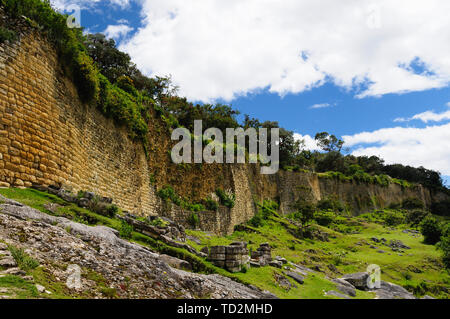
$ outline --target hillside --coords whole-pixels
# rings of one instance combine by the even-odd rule
[[[448,268],[448,220],[450,213],[450,191],[443,186],[439,173],[427,169],[384,164],[380,158],[356,157],[340,153],[344,142],[329,134],[318,134],[318,139],[324,146],[320,153],[302,149],[291,133],[283,129],[279,172],[270,176],[260,174],[261,164],[174,164],[169,153],[175,143],[171,139],[172,130],[182,127],[191,128],[193,120],[202,119],[207,127],[263,128],[280,126],[275,122],[263,123],[247,117],[242,124],[236,120],[237,111],[226,105],[195,105],[173,93],[167,79],[144,77],[127,56],[99,35],[82,35],[81,29],[67,29],[65,17],[57,13],[43,1],[1,1],[0,25],[0,295],[6,298],[267,298],[420,298],[427,296],[448,299],[450,283]],[[367,267],[373,264],[380,265],[383,285],[378,291],[364,286]],[[103,60],[91,53],[99,48],[108,49],[111,55],[123,57],[126,71],[107,67],[108,53]],[[260,265],[250,256],[265,243],[272,248],[271,265]],[[67,286],[72,264],[80,267],[81,288]],[[211,247],[219,250],[220,266],[212,259]],[[359,285],[347,275],[357,273],[364,285]],[[237,252],[232,260],[226,260],[226,250]],[[192,140],[204,140],[204,136],[191,135]]]

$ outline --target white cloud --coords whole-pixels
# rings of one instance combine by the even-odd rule
[[[315,104],[309,107],[311,109],[316,109],[327,108],[335,106],[329,103],[323,103],[321,104]]]
[[[128,33],[134,30],[133,28],[127,25],[123,24],[118,24],[120,25],[109,25],[105,31],[104,32],[104,33],[107,38],[112,38],[116,40],[126,36]]]
[[[450,175],[450,123],[438,126],[431,126],[424,128],[405,128],[399,127],[382,129],[372,132],[365,132],[349,136],[343,136],[346,146],[353,147],[357,147],[353,154],[357,156],[366,155],[370,156],[374,155],[383,158],[388,163],[399,163],[416,167],[420,166],[439,171],[445,175]]]
[[[114,5],[118,6],[123,9],[129,6],[130,2],[130,0],[50,0],[51,4],[56,8],[59,10],[66,10],[64,9],[73,5],[76,5],[84,9],[90,8],[94,6],[98,3],[102,1],[104,2],[108,2]]]
[[[448,111],[441,113],[436,113],[432,111],[428,111],[421,113],[413,116],[413,117],[407,119],[403,118],[399,118],[394,120],[396,122],[405,122],[415,120],[419,120],[425,123],[432,122],[440,122],[446,120],[450,120],[450,111]]]
[[[449,101],[446,105],[449,107],[450,107],[450,103]]]
[[[327,0],[300,1],[296,0],[198,0],[194,1],[176,0],[142,0],[143,27],[121,49],[126,50],[142,70],[148,74],[164,75],[171,74],[182,94],[193,100],[210,101],[219,98],[230,100],[238,96],[266,88],[272,92],[280,94],[296,93],[319,86],[329,79],[346,88],[363,88],[356,94],[360,97],[425,90],[447,86],[450,81],[450,40],[450,18],[450,1],[446,0],[349,0],[345,1]],[[410,65],[418,61],[427,71],[418,75]]]
[[[294,133],[294,139],[297,140],[303,140],[305,144],[305,149],[312,151],[317,151],[321,150],[320,147],[318,147],[314,138],[309,135],[302,135],[298,133]]]

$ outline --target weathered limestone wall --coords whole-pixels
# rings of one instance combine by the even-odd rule
[[[392,204],[397,204],[408,198],[419,198],[428,208],[434,200],[438,200],[439,194],[433,194],[427,189],[419,185],[408,188],[402,188],[400,185],[391,183],[389,186],[385,187],[379,185],[353,182],[344,182],[333,179],[321,178],[316,174],[310,173],[279,172],[274,181],[277,185],[278,194],[277,195],[280,201],[281,210],[286,214],[293,212],[292,204],[301,198],[315,203],[323,199],[333,198],[339,200],[356,213],[362,213],[377,209],[385,208]]]

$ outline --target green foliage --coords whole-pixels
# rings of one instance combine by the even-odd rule
[[[191,213],[188,218],[187,222],[194,228],[197,228],[199,226],[200,222],[200,221],[199,217],[197,213]]]
[[[315,205],[308,202],[304,200],[300,199],[293,206],[293,208],[297,211],[288,216],[291,218],[298,221],[304,226],[308,225],[314,218],[314,215],[317,209]]]
[[[333,196],[328,197],[328,198],[320,200],[317,204],[317,209],[322,210],[331,210],[335,212],[342,212],[345,210],[345,206],[342,203],[338,198],[334,196]]]
[[[31,257],[27,254],[25,252],[23,249],[15,247],[16,246],[9,245],[8,248],[19,267],[23,270],[27,272],[32,270],[38,267],[39,266],[39,262]]]
[[[426,211],[422,210],[410,210],[412,211],[408,211],[406,215],[406,222],[410,224],[410,225],[414,227],[419,225],[423,220],[425,218],[430,214]]]
[[[405,220],[405,216],[402,212],[398,211],[388,211],[385,213],[384,220],[387,226],[397,226],[405,223],[406,219]]]
[[[449,199],[442,201],[438,202],[434,202],[431,207],[431,212],[436,215],[450,217],[450,199]]]
[[[0,287],[5,288],[9,288],[14,291],[17,295],[15,297],[18,299],[30,299],[39,297],[39,293],[36,287],[32,282],[28,281],[21,277],[12,275],[5,275],[0,278]]]
[[[97,70],[93,64],[91,58],[84,52],[80,50],[73,59],[72,64],[72,73],[73,71],[74,82],[78,89],[81,100],[85,102],[89,102],[95,100],[97,100],[99,92],[99,75]]]
[[[119,232],[120,237],[126,239],[130,239],[132,236],[133,230],[134,232],[133,226],[122,220]]]
[[[207,210],[212,211],[217,211],[219,207],[219,206],[218,202],[210,198],[209,198],[205,200],[205,206]]]
[[[443,252],[443,261],[447,269],[450,269],[450,223],[447,223],[443,228],[443,232],[440,241],[439,247]]]
[[[10,30],[6,28],[0,26],[0,44],[6,41],[13,41],[17,38],[17,34],[12,30]]]
[[[435,217],[431,216],[427,216],[420,224],[420,228],[421,232],[424,237],[424,241],[425,243],[434,245],[435,244],[439,241],[442,234],[442,230],[440,225],[438,221]]]
[[[419,199],[415,197],[405,199],[402,203],[402,208],[407,209],[423,209],[424,207],[424,203]]]
[[[119,211],[119,209],[117,205],[113,204],[112,204],[108,206],[107,206],[106,210],[107,214],[108,217],[113,218],[116,216]]]
[[[216,191],[216,195],[219,197],[220,201],[221,204],[231,209],[232,208],[234,207],[235,203],[235,194],[226,192],[221,189],[217,189]]]
[[[159,217],[157,218],[155,218],[152,222],[151,220],[150,224],[156,227],[163,228],[167,228],[170,224],[170,223],[165,221]]]
[[[271,200],[264,200],[263,202],[258,204],[258,211],[256,215],[251,219],[248,222],[248,224],[256,228],[264,226],[271,216],[278,216],[277,210],[279,209],[279,204]]]
[[[55,44],[64,66],[72,77],[78,89],[80,97],[83,101],[90,101],[95,98],[98,91],[98,85],[97,72],[90,57],[86,54],[85,49],[82,43],[82,29],[68,28],[66,22],[68,16],[55,12],[51,6],[49,1],[33,0],[1,0],[7,14],[13,18],[18,18],[23,15],[38,24],[41,29],[48,35],[49,40]]]
[[[326,132],[316,133],[315,139],[317,143],[317,145],[327,152],[340,152],[344,144],[344,140],[340,140],[334,135],[330,135],[330,134]]]
[[[99,107],[105,115],[110,116],[119,123],[127,127],[131,137],[146,142],[146,135],[148,132],[148,128],[147,121],[150,107],[153,102],[148,98],[139,94],[136,96],[125,91],[116,85],[112,85],[103,75],[99,75],[100,86],[99,103],[98,102]]]
[[[326,227],[330,226],[333,222],[334,221],[336,216],[334,212],[332,211],[319,211],[314,213],[314,220],[320,225]]]

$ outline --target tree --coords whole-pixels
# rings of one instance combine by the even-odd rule
[[[434,245],[435,244],[439,241],[442,234],[442,230],[440,226],[438,221],[434,217],[430,216],[428,216],[420,223],[420,227],[422,235],[424,236],[424,241],[425,243]]]
[[[323,149],[324,151],[329,152],[340,152],[344,144],[344,140],[340,140],[334,135],[330,135],[330,134],[326,132],[316,133],[315,139],[319,147]]]
[[[95,63],[101,72],[111,83],[115,83],[120,76],[130,76],[130,69],[132,66],[130,55],[120,51],[116,47],[116,42],[112,39],[107,39],[104,34],[97,33],[99,34],[88,34],[84,43],[88,53]]]

